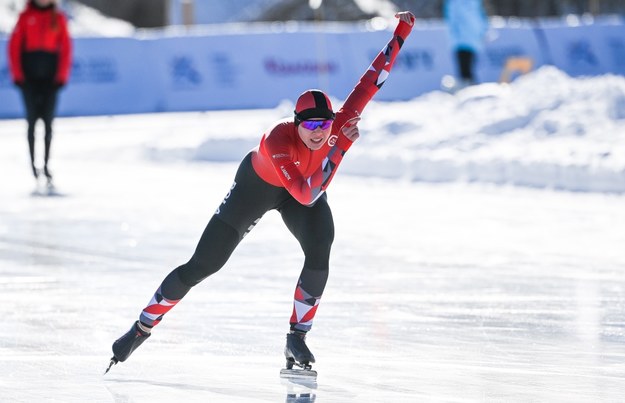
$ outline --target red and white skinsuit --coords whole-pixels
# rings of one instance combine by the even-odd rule
[[[378,55],[352,91],[341,108],[336,114],[330,137],[321,149],[312,151],[299,139],[296,126],[292,120],[280,122],[261,138],[259,147],[253,151],[252,160],[254,170],[263,180],[272,185],[284,187],[296,200],[305,205],[313,203],[328,186],[344,154],[353,143],[340,131],[344,124],[351,119],[361,115],[365,107],[386,80],[404,41],[411,31],[412,26],[400,20],[390,42]]]
[[[334,226],[331,212],[324,193],[344,155],[353,142],[340,130],[350,119],[360,116],[367,104],[386,80],[404,41],[411,31],[412,25],[400,20],[389,43],[376,57],[336,115],[328,141],[317,150],[311,150],[302,141],[293,120],[279,122],[263,136],[258,147],[247,155],[241,163],[235,177],[235,182],[208,224],[191,259],[171,272],[165,279],[140,317],[140,323],[147,329],[159,323],[164,315],[195,285],[221,268],[226,262],[238,244],[268,210],[277,210],[288,228],[300,243],[305,256],[304,265],[296,287],[294,305],[290,323],[292,329],[304,332],[309,330],[328,277],[330,248],[334,237]],[[251,294],[248,299],[253,303],[255,297]]]

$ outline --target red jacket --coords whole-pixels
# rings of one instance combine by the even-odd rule
[[[253,153],[252,162],[256,173],[265,181],[272,185],[286,188],[292,196],[302,204],[311,205],[320,197],[328,186],[343,156],[353,143],[343,133],[341,129],[348,120],[360,115],[365,107],[386,80],[404,41],[411,32],[412,26],[404,22],[400,21],[391,40],[383,50],[379,53],[337,113],[327,142],[318,150],[309,150],[299,137],[293,120],[280,122],[264,134],[258,147]]]
[[[20,15],[14,30],[10,38],[8,47],[10,71],[13,81],[20,84],[26,80],[50,80],[62,85],[66,83],[68,79],[71,65],[71,56],[72,48],[67,26],[67,20],[63,13],[58,10],[53,6],[42,8],[29,1],[26,8]]]

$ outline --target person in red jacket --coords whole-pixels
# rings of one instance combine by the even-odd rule
[[[315,359],[305,343],[305,336],[310,329],[328,278],[330,249],[334,238],[334,227],[332,215],[325,192],[345,154],[359,136],[358,124],[363,109],[386,80],[402,45],[412,29],[415,16],[408,11],[396,14],[399,22],[389,43],[377,56],[348,97],[340,110],[335,113],[330,100],[324,92],[314,89],[303,92],[297,100],[293,118],[279,121],[263,135],[259,145],[244,158],[238,169],[232,186],[207,225],[190,260],[168,274],[129,331],[112,344],[113,355],[107,371],[116,363],[125,361],[151,334],[152,328],[197,284],[220,269],[226,262],[239,243],[253,228],[267,211],[278,210],[287,227],[299,242],[305,257],[303,267],[295,288],[293,307],[285,350],[288,371],[295,365],[309,371]]]
[[[38,178],[40,171],[35,164],[35,127],[38,119],[42,119],[45,127],[45,142],[43,171],[50,186],[52,178],[48,165],[52,138],[52,124],[55,112],[58,90],[66,84],[70,73],[72,47],[66,17],[57,8],[55,0],[29,0],[24,11],[20,15],[14,30],[11,34],[8,47],[10,72],[13,81],[22,91],[28,125],[27,131],[31,165],[34,176]]]

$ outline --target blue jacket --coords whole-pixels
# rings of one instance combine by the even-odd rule
[[[482,48],[485,34],[488,28],[488,20],[481,0],[445,0],[444,7],[444,16],[448,26],[452,47],[455,49],[462,49],[471,50],[477,52]]]

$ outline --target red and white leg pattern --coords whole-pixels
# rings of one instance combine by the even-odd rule
[[[311,329],[313,320],[319,304],[321,296],[315,297],[309,294],[302,288],[300,283],[295,290],[293,312],[290,321],[291,329],[307,332]]]
[[[161,293],[161,288],[159,288],[150,301],[147,307],[144,308],[140,316],[140,322],[144,325],[151,328],[158,324],[166,313],[176,305],[180,300],[173,300],[165,298]]]

